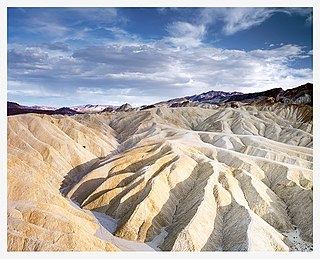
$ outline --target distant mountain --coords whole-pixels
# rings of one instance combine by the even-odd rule
[[[230,97],[239,95],[243,95],[243,93],[239,92],[230,92],[218,91],[210,90],[212,91],[202,93],[200,94],[189,96],[178,98],[171,99],[167,101],[163,101],[155,104],[157,106],[166,106],[166,104],[173,104],[172,107],[178,107],[179,103],[183,103],[191,101],[192,102],[210,103],[214,103],[214,104],[226,102]]]
[[[278,95],[283,92],[283,89],[281,88],[275,88],[273,89],[261,92],[252,93],[244,94],[230,96],[223,102],[242,102],[249,103],[264,99],[269,97],[276,98],[277,98]]]
[[[309,83],[308,83],[298,87],[286,90],[282,94],[278,96],[280,102],[288,103],[303,104],[309,104],[307,105],[313,106],[313,84]]]
[[[115,110],[119,111],[127,111],[133,109],[133,107],[128,103],[126,103],[120,106],[120,107]]]
[[[57,110],[58,108],[57,107],[45,106],[31,106],[27,108],[29,108],[39,110]],[[25,107],[27,107],[26,105]]]
[[[83,114],[83,112],[79,112],[72,109],[68,107],[63,107],[58,109],[54,111],[53,110],[53,114],[69,115],[82,114]]]
[[[7,102],[7,115],[25,114],[26,113],[37,113],[44,114],[48,112],[49,111],[44,110],[36,109],[26,106],[24,106],[14,102]]]
[[[83,114],[80,112],[78,112],[71,109],[67,107],[63,107],[58,109],[52,110],[46,108],[48,108],[46,105],[44,109],[37,109],[33,107],[40,107],[38,106],[29,106],[31,107],[21,105],[17,103],[13,102],[7,102],[7,115],[13,115],[31,113],[43,114],[52,115],[56,115],[60,114],[62,115],[66,115]]]
[[[113,112],[117,111],[118,112],[123,111],[127,111],[135,109],[138,110],[141,108],[134,108],[128,103],[126,103],[118,107],[110,106],[109,106],[102,110],[102,112]]]
[[[234,106],[236,101],[239,105],[249,104],[257,102],[277,102],[291,104],[304,104],[312,106],[313,104],[312,100],[313,92],[313,84],[309,83],[290,89],[284,90],[281,88],[276,88],[265,91],[252,93],[231,92],[215,91],[211,91],[195,95],[172,99],[164,102],[156,103],[155,106],[178,107],[203,106],[203,104],[207,104],[208,108],[209,108],[208,104],[215,105],[229,104]]]
[[[302,85],[295,88],[284,90],[281,88],[276,88],[269,90],[261,92],[245,94],[235,95],[229,97],[225,102],[234,102],[234,101],[246,103],[250,103],[263,100],[271,100],[273,97],[274,102],[278,102],[292,104],[306,104],[312,106],[313,84],[308,83],[303,85]]]
[[[172,99],[167,101],[164,101],[150,105],[144,105],[140,107],[133,108],[130,104],[126,103],[118,107],[110,105],[93,105],[91,104],[67,107],[57,108],[45,106],[24,106],[14,102],[7,102],[7,109],[8,115],[12,115],[25,113],[52,114],[57,114],[70,115],[86,113],[109,112],[129,111],[134,109],[137,110],[142,110],[160,107],[193,107],[195,106],[210,109],[223,105],[234,107],[238,107],[242,105],[257,103],[272,103],[301,104],[312,106],[313,104],[313,83],[306,83],[306,84],[290,89],[284,90],[281,88],[276,88],[265,91],[252,93],[231,92],[217,91],[211,91],[195,95]]]
[[[89,113],[100,112],[107,108],[111,108],[114,109],[117,107],[110,105],[98,105],[86,104],[88,105],[71,106],[70,109],[71,109],[78,112]]]
[[[211,91],[197,95],[190,96],[184,97],[188,100],[193,101],[203,102],[218,103],[224,102],[230,98],[230,97],[242,95],[244,94],[240,92],[233,92],[215,91]]]

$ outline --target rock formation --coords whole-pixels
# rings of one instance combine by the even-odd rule
[[[128,103],[126,103],[122,105],[115,110],[119,111],[127,111],[133,109],[133,107]]]
[[[52,115],[70,115],[81,114],[84,112],[79,112],[72,109],[68,107],[62,107],[58,109],[53,107],[41,106],[24,106],[17,104],[19,103],[11,102],[7,102],[7,115],[13,115],[31,113],[43,114]]]
[[[116,107],[109,105],[97,105],[87,104],[85,105],[74,106],[70,107],[70,108],[75,111],[83,113],[93,113],[100,112],[106,110],[112,110]]]
[[[286,251],[293,250],[294,245],[286,233],[298,229],[301,241],[311,244],[305,247],[312,247],[313,235],[313,184],[312,175],[313,159],[312,155],[313,137],[312,107],[306,105],[278,103],[250,105],[208,108],[192,107],[177,107],[173,108],[159,107],[115,113],[85,114],[70,116],[35,114],[8,116],[8,251],[85,251],[152,250],[177,251]],[[111,227],[104,226],[110,216],[116,223]]]
[[[258,102],[263,102],[273,100],[273,102],[277,102],[291,104],[304,104],[312,106],[313,87],[313,83],[306,83],[306,84],[290,89],[284,90],[281,88],[276,88],[265,91],[260,92],[248,93],[234,92],[212,91],[207,92],[195,95],[172,99],[165,102],[161,102],[156,104],[156,106],[179,107],[189,107],[196,106],[204,108],[204,104],[209,105],[211,104],[216,105],[223,105],[230,106],[229,104],[237,102],[239,104],[252,104]]]

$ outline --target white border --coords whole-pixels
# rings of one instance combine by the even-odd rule
[[[320,43],[320,0],[228,0],[217,0],[211,1],[207,0],[165,0],[161,1],[149,0],[109,0],[105,1],[101,0],[51,0],[47,1],[43,0],[0,0],[0,30],[1,34],[0,47],[0,85],[1,89],[0,100],[0,114],[1,122],[0,126],[1,160],[2,170],[0,182],[1,214],[0,222],[0,256],[3,258],[15,257],[26,258],[42,258],[43,256],[88,258],[89,257],[101,257],[117,258],[130,257],[159,258],[164,256],[184,258],[189,257],[215,257],[231,258],[235,256],[245,258],[256,258],[262,256],[272,257],[309,258],[319,258],[320,254],[319,219],[320,221],[319,178],[320,167],[319,164],[320,159],[319,155],[320,139],[316,136],[320,136],[320,117],[318,97],[320,96],[319,88],[320,78],[320,55],[319,51]],[[314,113],[314,186],[314,209],[313,213],[314,225],[314,251],[310,253],[305,253],[293,252],[289,253],[239,252],[216,252],[182,253],[158,252],[159,253],[127,252],[115,253],[105,252],[101,253],[97,252],[84,252],[80,253],[76,252],[69,253],[65,252],[25,252],[21,253],[13,252],[7,252],[6,236],[7,230],[6,204],[7,198],[6,192],[7,188],[6,167],[7,160],[6,157],[7,136],[6,132],[7,128],[6,106],[7,98],[6,88],[7,84],[7,7],[313,7],[313,55]]]
[[[241,6],[248,7],[289,7],[287,6],[296,7],[312,7],[319,1],[315,0],[280,0],[276,1],[272,0],[216,0],[211,1],[207,0],[137,0],[90,0],[92,1],[84,0],[12,0],[7,0],[5,5],[11,7],[81,7],[243,7]]]
[[[7,158],[6,154],[7,148],[7,136],[6,132],[7,128],[6,108],[7,98],[7,47],[7,28],[6,11],[4,8],[2,3],[0,3],[1,7],[0,12],[0,30],[1,34],[0,45],[0,87],[1,91],[0,94],[0,117],[1,121],[0,126],[0,144],[1,150],[0,163],[2,171],[0,181],[0,208],[1,213],[0,224],[0,248],[1,248],[0,252],[7,249],[6,243],[7,219],[6,210],[7,212],[7,197],[6,193],[7,189]]]

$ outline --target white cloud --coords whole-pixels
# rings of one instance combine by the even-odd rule
[[[79,87],[78,89],[77,87],[76,94],[84,95],[88,96],[86,95],[98,95],[106,93],[104,92],[106,91],[102,88],[90,87],[92,88],[88,87]]]
[[[109,8],[61,8],[58,10],[54,8],[41,8],[41,11],[36,11],[28,10],[28,13],[24,8],[19,8],[20,11],[24,13],[24,23],[19,24],[19,29],[36,36],[42,35],[46,35],[47,39],[60,42],[70,39],[77,39],[84,40],[88,32],[103,26],[115,26],[115,24],[124,24],[128,22],[126,18],[120,15],[117,8],[107,7]],[[9,30],[14,30],[15,28],[8,25]],[[19,20],[18,16],[13,19]]]
[[[280,62],[285,63],[293,59],[303,58],[307,57],[305,52],[301,46],[288,44],[289,45],[284,45],[280,47],[267,50],[260,50],[262,49],[255,50],[248,52],[250,53],[254,56],[261,58],[262,58],[266,61]]]
[[[206,32],[205,27],[206,26],[202,25],[196,26],[186,22],[177,22],[170,24],[167,28],[167,30],[171,36],[164,39],[165,42],[170,42],[177,46],[188,47],[186,48],[193,47],[197,47],[202,44],[202,40]]]
[[[161,48],[156,44],[147,44],[136,42],[134,46],[113,45],[85,47],[74,52],[73,56],[66,56],[59,58],[38,48],[31,51],[27,48],[14,51],[20,54],[16,61],[22,60],[23,62],[10,63],[16,60],[11,58],[9,63],[10,68],[8,76],[11,81],[19,82],[19,85],[8,84],[9,95],[39,95],[43,93],[47,95],[63,95],[65,99],[76,104],[92,102],[119,105],[125,102],[129,102],[134,105],[148,104],[176,97],[190,95],[211,90],[235,91],[252,92],[265,90],[276,87],[291,88],[307,82],[312,82],[312,69],[295,69],[290,66],[291,61],[307,57],[311,53],[305,53],[303,47],[295,45],[285,45],[267,50],[258,49],[251,51],[230,50],[204,46],[188,49],[180,49],[175,47],[165,46]],[[45,65],[51,69],[36,69],[37,66]],[[34,87],[35,82],[43,88]]]
[[[226,35],[231,35],[236,33],[240,31],[247,30],[251,28],[259,25],[268,19],[272,16],[277,13],[285,13],[289,15],[296,14],[306,17],[306,23],[312,23],[312,12],[311,8],[269,8],[235,7],[228,8],[208,8],[202,9],[199,17],[200,23],[206,25],[213,24],[219,21],[222,22],[222,33]]]
[[[307,24],[309,25],[313,23],[313,17],[312,13],[307,17],[306,21],[306,25]]]
[[[79,104],[91,102],[87,100],[94,100],[96,104],[107,104],[117,106],[119,106],[126,102],[140,106],[144,105],[146,98],[150,103],[154,103],[159,100],[158,96],[152,95],[147,95],[143,93],[137,89],[136,90],[129,88],[98,88],[82,87],[78,87],[75,92],[72,101]],[[77,102],[74,101],[77,100]]]
[[[31,31],[32,33],[39,32],[37,33],[42,33],[53,36],[62,36],[68,33],[68,29],[66,26],[59,24],[55,22],[49,22],[40,20],[36,20],[38,21],[35,21],[35,25],[32,29]]]
[[[231,35],[239,31],[246,30],[252,27],[259,25],[273,15],[276,9],[268,8],[249,8],[237,7],[235,8],[210,8],[202,9],[200,16],[201,23],[207,25],[215,23],[221,21],[223,25],[221,30],[223,34],[227,35]]]
[[[245,30],[255,26],[259,25],[267,19],[271,17],[273,13],[273,11],[267,8],[231,8],[233,9],[228,9],[228,13],[224,16],[224,20],[225,24],[223,28],[223,32],[227,35],[230,35],[235,33],[239,31]]]
[[[7,91],[9,96],[21,96],[42,97],[60,97],[63,96],[59,93],[51,89],[44,86],[45,85],[40,85],[29,83],[18,81],[9,80],[8,83],[8,91]]]

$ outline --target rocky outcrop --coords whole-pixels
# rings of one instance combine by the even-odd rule
[[[117,111],[127,111],[133,109],[133,107],[128,103],[126,103],[122,105],[115,110]]]
[[[313,93],[313,84],[309,83],[308,83],[298,87],[284,91],[281,95],[277,96],[277,101],[278,101],[289,104],[306,104],[312,106],[313,104],[313,99],[312,101]]]
[[[111,109],[111,110],[115,109],[115,107],[110,105],[99,105],[85,104],[87,105],[83,105],[73,106],[69,108],[71,109],[78,112],[85,113],[93,113],[102,112],[102,111]]]
[[[207,92],[195,95],[183,97],[184,98],[177,98],[155,104],[158,107],[164,106],[167,107],[195,107],[193,106],[201,107],[205,104],[207,105],[206,108],[216,108],[209,105],[222,105],[232,107],[233,104],[237,104],[239,106],[247,104],[279,103],[294,104],[303,104],[307,105],[312,106],[313,87],[313,83],[306,83],[306,84],[290,89],[284,90],[280,87],[260,92],[248,93],[234,92],[212,91]]]
[[[294,247],[287,234],[298,229],[301,241],[313,243],[313,173],[313,158],[312,154],[313,136],[312,107],[304,105],[288,105],[280,103],[264,105],[246,105],[205,109],[198,107],[152,108],[138,111],[130,109],[126,112],[77,115],[70,117],[56,117],[30,114],[8,117],[8,251],[33,250],[67,251],[72,250],[125,250],[119,240],[130,240],[135,242],[129,249],[145,249],[144,244],[156,244],[154,248],[169,251],[288,251]],[[103,229],[90,212],[111,216],[116,223],[113,230]],[[70,201],[80,206],[75,208]]]
[[[106,107],[106,108],[101,111],[103,112],[113,112],[116,110],[112,107]]]

